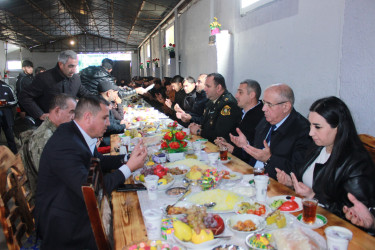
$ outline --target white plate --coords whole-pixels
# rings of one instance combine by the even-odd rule
[[[175,168],[177,167],[182,170],[185,170],[190,171],[190,167],[186,166],[187,165],[175,164],[170,164],[166,166],[169,169]],[[177,175],[170,174],[177,180],[182,180],[185,176],[187,172],[185,174]]]
[[[165,185],[158,185],[158,190],[165,190],[169,188],[174,184],[175,180],[172,176],[173,180]]]
[[[238,212],[240,209],[241,203],[243,202],[247,202],[251,204],[254,204],[256,202],[265,206],[266,209],[265,214],[262,214],[261,217],[265,217],[266,216],[272,211],[271,209],[266,203],[254,201],[250,201],[246,200],[247,201],[238,202],[234,207],[234,212],[237,214],[241,214]]]
[[[224,164],[225,164],[230,162],[232,158],[230,157],[228,157],[227,160],[221,160],[219,157],[220,162]]]
[[[293,226],[293,225],[296,220],[295,216],[292,215],[288,213],[281,213],[285,216],[286,220],[286,226],[283,228],[288,228]],[[274,223],[270,225],[266,225],[265,229],[268,230],[273,230],[280,229],[278,228],[276,223]]]
[[[173,232],[172,237],[174,240],[176,242],[184,247],[188,249],[200,249],[211,248],[216,245],[221,244],[219,243],[223,241],[220,239],[215,239],[201,243],[202,244],[195,244],[191,242],[188,242],[182,241],[175,236]]]
[[[328,220],[326,217],[320,214],[318,214],[316,215],[316,219],[314,224],[307,224],[303,222],[302,217],[302,213],[296,217],[296,219],[299,223],[301,225],[304,227],[306,227],[312,229],[316,229],[321,227],[327,224]]]
[[[235,172],[230,172],[230,179],[226,179],[222,178],[222,181],[234,181],[242,179],[243,175],[241,173]]]
[[[227,227],[236,234],[244,235],[248,235],[248,234],[253,232],[257,232],[264,229],[266,225],[265,219],[259,216],[251,214],[239,214],[229,217],[225,222]],[[237,224],[238,221],[242,221],[243,222],[247,220],[249,220],[253,221],[256,226],[256,229],[252,231],[240,231],[233,228],[233,226]]]
[[[283,195],[279,196],[276,196],[268,198],[267,203],[270,207],[273,201],[281,199],[286,201],[287,199],[288,201],[287,197],[292,197],[289,195]],[[290,213],[300,211],[303,209],[302,200],[301,198],[297,197],[295,197],[295,201],[296,201],[299,207],[297,209],[290,211],[281,211],[284,212]]]

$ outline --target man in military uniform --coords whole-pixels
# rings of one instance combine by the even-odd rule
[[[74,119],[74,113],[76,105],[75,97],[62,93],[54,97],[51,104],[49,111],[49,115],[38,128],[32,134],[25,143],[21,152],[21,157],[25,166],[25,168],[29,181],[30,188],[32,192],[31,202],[34,203],[36,189],[40,158],[44,148],[47,142],[56,130],[58,126],[62,124],[70,121]]]
[[[229,135],[237,126],[241,118],[241,109],[237,106],[237,102],[233,95],[226,90],[225,78],[220,74],[216,73],[212,73],[207,76],[205,84],[205,90],[207,97],[210,101],[206,105],[205,111],[204,111],[202,124],[200,125],[193,123],[189,125],[192,134],[200,135],[212,142],[218,137],[222,137],[229,141]]]

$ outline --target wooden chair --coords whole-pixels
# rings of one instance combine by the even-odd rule
[[[101,171],[100,164],[100,160],[96,158],[92,158],[88,178],[86,184],[82,186],[82,190],[87,210],[90,220],[91,226],[93,231],[97,246],[99,250],[111,250],[111,245],[109,240],[111,229],[111,222],[112,212],[109,201],[104,189],[103,180],[103,175]]]
[[[361,140],[362,141],[364,146],[369,153],[374,163],[375,163],[375,137],[365,134],[360,134],[359,136]]]
[[[27,242],[35,246],[39,244],[36,242],[30,242],[29,237],[33,236],[34,239],[36,239],[34,232],[35,226],[33,217],[31,213],[31,209],[25,197],[25,191],[22,185],[20,184],[18,176],[10,170],[7,175],[6,186],[6,191],[0,195],[0,218],[4,233],[7,243],[8,249],[12,250],[14,249],[18,249]]]

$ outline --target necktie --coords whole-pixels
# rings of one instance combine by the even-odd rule
[[[266,138],[266,141],[269,145],[271,139],[271,135],[274,130],[275,130],[276,126],[277,125],[272,125],[268,134]]]

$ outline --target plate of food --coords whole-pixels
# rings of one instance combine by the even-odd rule
[[[212,250],[244,250],[243,248],[237,245],[231,244],[222,244],[224,245],[219,245],[214,247]]]
[[[265,216],[272,211],[271,210],[266,204],[265,204],[261,202],[249,201],[244,201],[237,203],[234,207],[234,209],[235,213],[240,214],[253,214],[259,216]]]
[[[180,180],[184,178],[187,172],[190,171],[190,167],[183,165],[179,165],[179,164],[177,165],[169,165],[167,166],[168,172],[169,173],[176,179]]]
[[[242,179],[243,175],[241,173],[229,171],[225,171],[223,176],[222,179],[224,181],[236,181]]]
[[[208,209],[208,211],[218,213],[228,213],[233,212],[233,207],[234,209],[235,204],[245,199],[244,197],[237,194],[233,192],[226,190],[216,189],[212,189],[214,190],[209,190],[191,194],[186,197],[186,201],[190,202],[190,203],[198,205],[211,204],[215,203],[215,206]]]
[[[277,208],[279,208],[280,211],[285,212],[295,212],[300,211],[303,209],[302,200],[301,198],[293,196],[287,195],[283,195],[279,196],[275,196],[268,199],[268,204],[273,210]]]
[[[281,213],[280,210],[276,210],[272,215],[266,218],[266,229],[269,230],[273,230],[292,226],[295,220],[295,217],[292,215],[288,213]]]
[[[251,214],[239,214],[229,217],[226,221],[226,226],[232,231],[236,234],[245,235],[249,234],[251,232],[257,232],[264,229],[266,225],[265,219],[259,216]]]
[[[301,212],[296,218],[300,225],[301,225],[308,228],[312,229],[316,229],[321,227],[327,224],[328,220],[326,217],[320,214],[316,214],[316,219],[314,223],[312,224],[308,224],[303,221],[302,217],[302,213]]]

